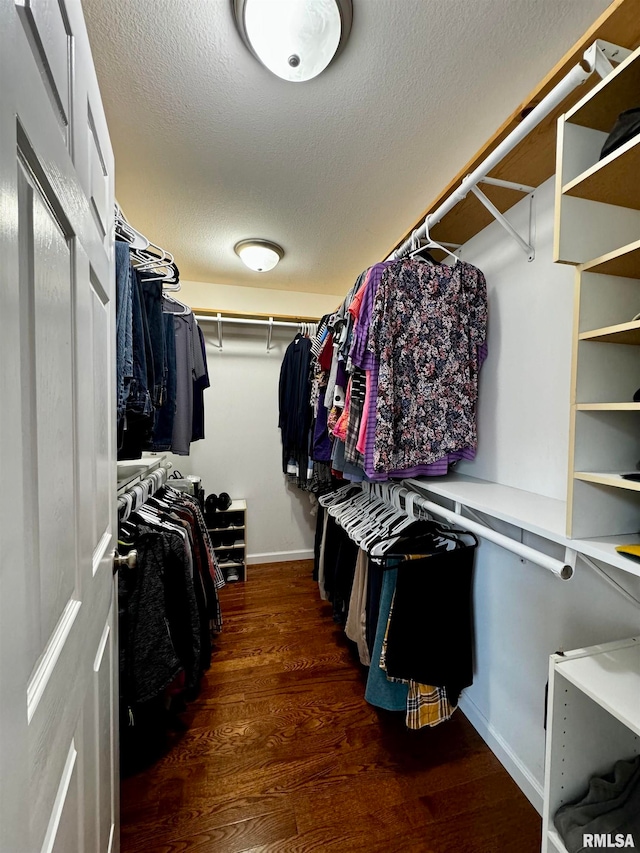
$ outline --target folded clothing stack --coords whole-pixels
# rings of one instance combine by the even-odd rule
[[[640,755],[634,759],[617,761],[610,774],[592,777],[586,795],[574,803],[563,805],[557,812],[554,819],[556,828],[562,838],[569,853],[581,853],[585,848],[584,835],[596,835],[608,837],[613,844],[603,849],[617,849],[616,836],[621,835],[624,839],[631,834],[636,844],[640,842]]]

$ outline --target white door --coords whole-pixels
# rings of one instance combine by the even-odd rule
[[[92,853],[118,850],[117,702],[117,610],[112,572],[115,509],[114,382],[113,158],[79,0],[0,0],[0,850],[4,853]]]

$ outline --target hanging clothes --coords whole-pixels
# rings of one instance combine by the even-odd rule
[[[163,277],[154,270],[137,269],[132,263],[130,243],[120,240],[116,242],[116,366],[118,434],[118,460],[141,458],[143,451],[172,451],[179,455],[188,455],[190,443],[204,437],[204,390],[210,386],[203,335],[189,308],[163,295]],[[176,282],[179,273],[173,263]]]
[[[279,420],[278,425],[281,431],[283,472],[288,475],[304,488],[308,480],[311,416],[310,398],[311,388],[310,374],[311,362],[311,340],[298,334],[287,348],[280,371],[279,388]]]
[[[486,283],[481,270],[460,260],[451,266],[409,258],[388,266],[382,274],[374,302],[367,348],[379,361],[378,388],[374,428],[373,467],[376,472],[404,471],[441,460],[449,454],[477,446],[476,407],[478,395],[479,349],[486,339],[487,308]]]
[[[222,629],[222,617],[217,590],[225,584],[198,502],[166,486],[133,513],[120,527],[118,548],[121,554],[133,549],[138,552],[135,568],[121,568],[118,575],[120,686],[123,760],[130,765],[143,745],[148,746],[144,730],[162,733],[185,701],[197,697],[201,677],[210,666],[213,636]]]

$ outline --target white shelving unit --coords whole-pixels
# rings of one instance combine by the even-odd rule
[[[554,244],[554,260],[566,263],[581,264],[594,258],[604,256],[638,240],[640,227],[640,136],[630,140],[600,161],[600,151],[619,114],[629,108],[637,107],[640,88],[640,49],[637,49],[559,120],[558,130],[556,182],[556,224]]]
[[[542,853],[566,853],[566,849],[555,828],[553,818],[560,806],[578,799],[585,793],[591,776],[609,772],[616,761],[640,754],[640,637],[551,656],[549,683]]]
[[[640,482],[624,479],[621,474],[634,472],[640,459],[640,405],[632,400],[640,384],[640,321],[633,319],[640,310],[640,135],[632,138],[600,161],[597,157],[620,112],[640,104],[640,52],[639,48],[559,120],[556,205],[555,260],[577,264],[575,290],[570,449],[566,536],[577,539],[618,536],[628,539],[640,531]]]
[[[216,523],[208,528],[220,565],[226,577],[230,568],[235,567],[238,571],[240,581],[247,581],[246,554],[246,512],[247,506],[245,500],[234,500],[227,510],[216,512]]]

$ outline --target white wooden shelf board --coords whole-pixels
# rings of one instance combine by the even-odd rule
[[[244,549],[245,545],[244,541],[228,545],[214,546],[214,551],[237,550]]]
[[[588,340],[611,343],[634,345],[640,345],[640,321],[631,321],[629,322],[583,332],[579,334],[579,340]]]
[[[409,479],[404,482],[413,488],[456,501],[476,511],[509,523],[555,542],[568,543],[565,533],[566,515],[566,502],[523,490],[460,474],[453,474],[443,478]]]
[[[557,672],[609,712],[637,735],[640,735],[640,640],[620,648],[605,649],[595,654],[567,658],[556,663]]]
[[[612,472],[575,472],[574,477],[582,481],[591,482],[616,488],[626,489],[632,491],[640,491],[640,481],[636,481],[623,479],[620,473]]]
[[[637,240],[597,258],[584,263],[578,266],[578,270],[632,278],[640,277],[640,240]]]
[[[226,561],[228,562],[220,562],[219,565],[222,569],[233,567],[239,568],[244,567],[244,562]]]
[[[587,556],[638,577],[640,577],[640,562],[631,557],[619,553],[615,550],[618,545],[640,544],[640,534],[628,534],[618,536],[582,539],[567,540],[570,547]]]
[[[569,539],[566,535],[566,502],[461,474],[452,474],[446,478],[435,478],[427,480],[411,479],[403,481],[409,486],[423,493],[429,499],[429,493],[455,501],[478,512],[504,521],[564,546],[635,576],[640,576],[640,563],[615,551],[616,546],[626,544],[640,544],[640,535],[633,534],[587,539]]]
[[[229,508],[225,510],[217,510],[217,513],[229,513],[237,511],[241,511],[246,510],[246,500],[233,500]]]
[[[209,527],[206,529],[210,532],[219,532],[223,533],[228,532],[236,532],[245,530],[245,526],[241,525],[237,526],[230,525],[226,527]]]
[[[621,402],[617,403],[582,403],[576,404],[576,409],[579,411],[640,411],[640,403],[628,402]]]
[[[638,165],[640,161],[640,134],[628,141],[563,186],[561,194],[634,209],[640,209],[640,200],[637,190]]]
[[[167,463],[167,454],[159,456],[144,456],[140,459],[123,461],[117,463],[117,492],[119,494],[139,482],[163,464]]]
[[[568,853],[567,849],[555,828],[549,830],[547,836],[549,844],[548,853]]]

